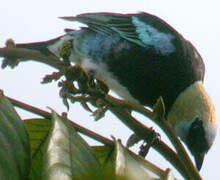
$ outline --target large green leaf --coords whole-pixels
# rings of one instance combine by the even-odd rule
[[[61,180],[82,179],[91,179],[91,172],[100,172],[100,165],[88,144],[80,137],[71,124],[71,123],[64,118],[60,118],[57,114],[53,113],[53,124],[48,141],[47,153],[45,163],[45,169],[44,179],[49,180],[58,180],[63,179]]]
[[[46,141],[50,130],[52,125],[51,120],[45,119],[26,119],[28,120],[24,120],[24,123],[29,135],[31,148],[31,159],[32,163],[31,170],[31,176],[30,176],[32,180],[40,180],[42,179],[43,163],[43,155],[45,154],[46,150]]]
[[[29,179],[30,165],[30,147],[28,135],[26,131],[23,123],[14,109],[12,105],[9,100],[5,97],[1,91],[0,96],[0,151],[0,180],[22,180]]]

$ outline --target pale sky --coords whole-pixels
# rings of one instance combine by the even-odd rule
[[[133,1],[123,0],[112,0],[108,1],[100,0],[82,0],[76,1],[72,0],[40,0],[36,1],[30,0],[9,0],[1,2],[0,11],[0,47],[4,46],[5,41],[9,38],[13,38],[17,43],[22,42],[32,42],[46,40],[62,35],[64,28],[75,28],[77,24],[61,20],[56,17],[69,16],[89,12],[104,12],[102,11],[125,13],[132,13],[140,11],[145,11],[158,16],[166,21],[177,30],[187,39],[191,41],[201,54],[206,65],[205,86],[216,107],[218,117],[220,117],[220,86],[219,81],[220,73],[219,69],[220,65],[220,55],[219,50],[220,34],[220,12],[219,10],[220,4],[218,0],[187,0],[183,1],[169,0],[137,0]],[[3,89],[5,94],[11,97],[41,108],[47,110],[46,106],[51,107],[59,113],[66,111],[58,95],[58,89],[55,83],[48,85],[39,84],[45,74],[53,73],[53,69],[41,64],[29,62],[21,64],[13,70],[8,68],[0,71],[0,89]],[[124,145],[131,132],[112,115],[108,112],[105,118],[95,123],[90,115],[79,106],[74,104],[71,107],[68,117],[74,121],[99,133],[108,137],[111,135],[121,139]],[[220,138],[219,133],[211,149],[206,156],[201,172],[202,178],[210,180],[216,180],[220,179],[219,170],[220,154]],[[163,168],[169,167],[165,160],[161,160],[157,154],[151,150],[147,158]],[[36,117],[37,116],[18,110],[19,114],[24,118]],[[153,126],[149,121],[140,116],[136,116],[149,126]],[[162,136],[163,141],[165,136]]]

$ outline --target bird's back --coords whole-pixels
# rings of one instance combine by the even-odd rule
[[[158,98],[162,95],[168,111],[169,110],[179,93],[195,81],[203,80],[204,74],[204,65],[202,60],[195,48],[170,26],[158,18],[145,13],[133,15],[134,14],[127,15],[98,13],[100,14],[85,14],[77,16],[74,20],[79,21],[88,25],[88,27],[83,29],[76,33],[74,45],[77,50],[83,58],[87,59],[98,66],[101,64],[105,66],[106,70],[112,74],[120,84],[127,88],[130,94],[142,104],[152,107]]]

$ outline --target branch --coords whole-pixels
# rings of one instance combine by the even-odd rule
[[[76,130],[77,131],[81,133],[102,143],[111,147],[115,146],[114,145],[114,142],[113,142],[107,138],[104,137],[94,132],[79,125],[68,119],[66,119],[70,121],[73,126]],[[43,117],[47,119],[51,119],[52,114],[50,113],[35,107],[29,105],[17,100],[13,99],[9,97],[7,97],[11,102],[14,106],[18,107],[25,110],[38,115]]]
[[[151,141],[152,132],[150,128],[148,128],[140,123],[134,118],[131,117],[129,113],[122,109],[119,110],[117,107],[111,107],[111,111],[129,127],[140,137],[143,139],[147,140],[148,142]],[[156,139],[152,146],[155,149],[161,154],[175,167],[180,171],[180,173],[184,175],[186,179],[190,179],[185,171],[185,169],[174,151],[171,149],[164,143],[160,140]],[[69,120],[72,124],[76,130],[87,136],[92,138],[102,143],[111,147],[113,147],[114,143],[110,140],[98,134],[79,125]],[[35,107],[29,105],[17,100],[7,97],[11,102],[14,106],[18,107],[25,110],[43,117],[47,119],[51,119],[51,113],[45,111]]]
[[[147,142],[151,142],[152,140],[152,130],[143,125],[135,119],[136,118],[131,117],[129,113],[120,109],[117,107],[110,107],[111,112],[116,115],[119,119],[120,120],[130,128],[136,135],[142,139],[146,140]],[[152,145],[153,148],[157,151],[174,166],[183,176],[184,177],[189,180],[191,179],[193,180],[188,173],[187,170],[184,165],[178,157],[176,153],[164,143],[160,140],[156,139],[155,140]]]
[[[3,66],[4,67],[8,65],[12,66],[13,67],[22,61],[34,60],[34,61],[43,63],[48,65],[57,69],[60,69],[66,65],[55,56],[51,55],[47,56],[43,55],[38,51],[21,48],[7,47],[4,48],[0,48],[0,56],[5,57],[5,58]]]
[[[77,131],[83,134],[100,142],[112,148],[114,148],[114,142],[96,133],[81,126],[68,119],[76,130]],[[14,106],[15,106],[33,113],[41,116],[47,119],[51,119],[52,114],[43,110],[40,109],[29,105],[14,99],[7,97],[11,102]],[[161,177],[164,175],[164,171],[146,160],[144,160],[139,156],[134,153],[135,152],[129,151],[133,156],[137,158],[140,162],[145,163],[148,165],[150,164],[151,171]],[[159,141],[159,143],[164,143],[160,141]],[[166,146],[165,143],[164,145]],[[174,157],[173,159],[175,159]]]
[[[193,164],[186,151],[184,147],[178,138],[175,132],[174,131],[170,126],[167,121],[164,117],[165,112],[159,112],[161,113],[153,112],[151,111],[138,104],[122,100],[119,100],[115,98],[108,95],[106,95],[105,100],[110,104],[115,106],[115,108],[111,108],[111,106],[109,106],[110,110],[124,123],[131,129],[135,132],[136,135],[143,139],[147,139],[147,143],[151,140],[146,138],[150,136],[145,134],[150,131],[150,130],[140,123],[137,120],[130,116],[130,114],[125,111],[123,113],[123,109],[118,109],[121,107],[126,107],[135,111],[147,117],[155,123],[163,130],[170,140],[174,146],[177,151],[179,159],[172,159],[174,155],[172,154],[172,150],[164,149],[163,150],[163,146],[154,146],[154,143],[152,146],[161,154],[175,167],[179,170],[182,175],[185,174],[190,174],[191,178],[190,179],[201,179],[201,178],[197,170]],[[159,101],[159,103],[163,103],[164,102]],[[161,111],[165,111],[165,109],[163,110],[158,110]],[[159,104],[159,107],[163,105]],[[188,178],[184,178],[189,179],[189,176]],[[160,147],[159,149],[157,148]]]

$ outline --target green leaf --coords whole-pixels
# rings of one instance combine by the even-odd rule
[[[113,159],[115,159],[114,156],[114,149],[111,148],[113,147],[105,146],[93,146],[92,149],[96,157],[99,161],[99,162],[101,165],[102,166],[106,166],[106,164],[107,164],[113,167],[114,165],[115,160]]]
[[[115,158],[114,149],[113,147],[105,146],[93,146],[92,148],[94,153],[96,157],[99,161],[102,167],[102,175],[99,174],[99,179],[111,180],[115,179]],[[118,178],[117,180],[119,180]]]
[[[47,153],[45,163],[45,168],[44,179],[49,180],[58,180],[63,179],[67,180],[76,179],[87,179],[91,177],[91,173],[100,171],[100,165],[93,153],[92,150],[86,142],[80,137],[71,124],[72,123],[63,118],[59,117],[57,114],[53,113],[53,123],[48,140]]]
[[[5,98],[2,92],[0,94],[0,148],[0,178],[4,180],[6,179],[21,180],[29,179],[30,165],[30,147],[28,135],[26,131],[23,123],[10,102],[6,97]]]
[[[46,141],[50,130],[52,125],[52,121],[47,119],[26,119],[28,120],[24,120],[24,123],[29,135],[31,148],[31,159],[32,163],[31,170],[31,176],[30,176],[32,180],[40,180],[42,179],[43,165],[43,155],[45,154],[46,150]]]

